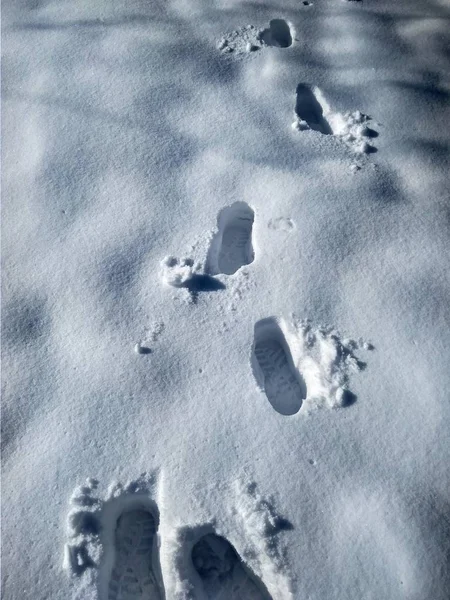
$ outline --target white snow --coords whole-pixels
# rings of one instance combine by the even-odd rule
[[[448,133],[450,10],[445,0],[343,0],[277,0],[269,4],[231,0],[72,0],[12,0],[3,3],[2,408],[2,591],[5,599],[172,600],[232,598],[286,600],[447,600],[450,587],[450,417]]]

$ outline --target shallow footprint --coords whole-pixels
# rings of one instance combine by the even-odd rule
[[[237,202],[232,205],[222,210],[218,218],[218,225],[219,231],[211,245],[207,262],[207,271],[211,274],[221,274],[231,275],[235,273],[238,269],[253,262],[254,258],[254,252],[252,242],[252,231],[254,219],[254,211],[244,202]]]
[[[192,559],[194,566],[202,581],[206,597],[210,600],[272,600],[263,584],[255,579],[242,562],[236,551],[225,538],[212,534],[206,534],[194,546],[192,550]]]
[[[108,600],[162,600],[163,597],[155,576],[152,563],[153,545],[156,528],[155,518],[144,508],[123,513],[118,520],[115,535],[115,563],[112,571],[108,595]]]
[[[306,397],[306,386],[300,374],[294,365],[288,343],[276,320],[272,318],[260,320],[255,326],[253,355],[252,359],[255,376],[260,386],[264,390],[269,401],[276,411],[284,415],[293,415],[299,411],[303,401]]]

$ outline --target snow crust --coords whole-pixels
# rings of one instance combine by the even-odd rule
[[[135,583],[169,600],[213,598],[234,587],[245,598],[317,600],[366,599],[447,600],[450,587],[450,418],[448,132],[449,6],[444,0],[410,1],[277,0],[269,4],[224,0],[115,1],[17,0],[3,3],[2,404],[2,589],[5,599],[118,600],[124,571],[118,521],[126,514],[135,529],[147,521],[148,540],[127,542],[151,558],[142,573],[135,562]],[[230,588],[207,578],[216,563]]]

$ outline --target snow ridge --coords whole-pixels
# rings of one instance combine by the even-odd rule
[[[280,515],[275,508],[272,502],[262,497],[258,490],[255,481],[248,482],[246,478],[240,478],[235,483],[236,504],[235,513],[243,529],[247,543],[243,555],[261,577],[270,591],[274,599],[290,600],[293,596],[292,585],[290,577],[290,571],[286,548],[281,543],[280,534],[293,529],[291,523]]]
[[[135,600],[146,597],[211,599],[216,597],[327,600],[375,598],[448,600],[449,580],[449,363],[448,242],[450,223],[447,198],[448,2],[367,2],[335,0],[268,3],[195,0],[110,2],[28,0],[4,3],[5,187],[9,201],[3,204],[3,330],[2,430],[5,599],[34,599]],[[371,343],[347,338],[347,333],[373,340],[379,351],[362,377]],[[61,521],[61,503],[88,474],[96,474],[75,489]],[[234,484],[238,473],[246,467],[253,473]],[[220,591],[214,574],[224,577]]]

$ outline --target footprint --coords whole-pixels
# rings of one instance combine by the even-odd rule
[[[241,57],[250,53],[254,53],[266,46],[285,48],[290,47],[293,42],[294,32],[289,23],[282,19],[275,19],[270,21],[268,29],[259,29],[253,25],[248,25],[226,34],[217,42],[217,48],[223,53],[230,56]]]
[[[257,322],[254,331],[254,342],[252,360],[253,370],[258,383],[265,392],[270,403],[277,412],[283,415],[293,415],[299,411],[306,396],[306,385],[301,375],[295,367],[289,346],[276,318],[267,318]]]
[[[278,218],[273,218],[268,221],[268,228],[272,230],[279,231],[290,232],[296,227],[292,219],[285,217],[276,217]]]
[[[206,534],[193,547],[191,556],[193,564],[203,584],[205,595],[208,600],[270,600],[271,597],[261,582],[257,582],[255,577],[248,570],[230,543],[224,538],[214,534]]]
[[[323,115],[323,109],[310,86],[303,84],[298,84],[296,91],[296,98],[295,113],[300,123],[300,129],[302,121],[311,129],[327,135],[332,135],[333,133],[330,125]]]
[[[294,130],[302,131],[311,129],[326,135],[332,135],[341,140],[354,151],[361,154],[370,154],[377,151],[376,147],[371,143],[374,138],[378,137],[378,132],[369,126],[372,118],[358,110],[352,112],[348,111],[344,113],[333,111],[319,88],[305,84],[298,84],[296,91],[295,118],[292,126]]]
[[[159,485],[157,473],[143,473],[137,478],[124,483],[114,482],[105,489],[97,479],[87,478],[83,484],[75,488],[70,499],[71,507],[67,516],[67,532],[68,538],[64,547],[64,569],[77,580],[77,598],[99,598],[103,600],[162,600],[165,595],[160,567],[156,533],[159,525],[159,514],[155,499]]]
[[[293,39],[291,32],[291,28],[285,20],[281,19],[274,19],[269,22],[269,27],[261,32],[260,38],[263,43],[269,46],[273,46],[283,48],[291,47]]]
[[[244,202],[237,202],[225,208],[219,213],[218,222],[218,231],[211,245],[208,255],[206,269],[209,274],[223,274],[232,275],[243,266],[252,263],[254,259],[254,252],[252,242],[252,231],[254,219],[254,211]]]
[[[107,600],[162,600],[163,596],[155,576],[153,564],[154,544],[157,527],[154,516],[142,507],[122,513],[117,522],[115,536],[115,561],[110,580]]]

